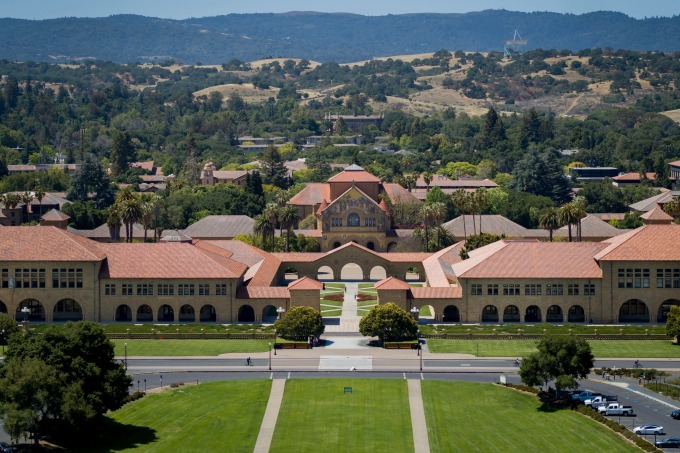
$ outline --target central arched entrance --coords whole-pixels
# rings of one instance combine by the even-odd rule
[[[329,266],[321,266],[317,271],[317,280],[322,281],[330,281],[334,280],[334,273],[333,269]]]
[[[362,281],[364,277],[363,270],[361,266],[355,263],[347,263],[341,268],[340,277],[341,280],[358,281]]]

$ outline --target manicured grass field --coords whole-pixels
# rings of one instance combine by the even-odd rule
[[[376,300],[366,300],[364,301],[358,301],[357,304],[357,316],[365,316],[371,309],[373,307],[378,304]]]
[[[459,324],[443,324],[422,326],[421,331],[428,334],[441,334],[445,333],[456,334],[491,334],[495,333],[500,334],[517,334],[519,328],[523,334],[567,334],[571,333],[576,334],[647,334],[660,334],[665,335],[665,325],[598,325],[566,324],[537,323],[539,324],[483,324],[479,325]]]
[[[431,317],[432,315],[431,310],[429,305],[425,305],[419,309],[419,316],[424,317]]]
[[[373,379],[342,379],[288,380],[271,447],[270,453],[295,453],[372,452],[413,452],[413,442],[407,388],[405,380]],[[343,393],[343,387],[352,387],[352,393]]]
[[[113,323],[111,324],[100,324],[106,333],[210,333],[273,333],[273,326],[263,326],[259,324],[231,324],[209,323],[187,323],[189,324],[178,323],[160,324],[148,323],[144,324],[138,323]],[[41,332],[50,327],[62,327],[66,324],[36,324],[32,323],[30,327],[32,331]],[[274,311],[274,317],[277,313]]]
[[[322,299],[320,307],[321,311],[320,312],[323,317],[330,317],[341,316],[343,303],[338,301],[331,301]]]
[[[325,283],[325,287],[326,291],[335,290],[339,292],[344,292],[345,284],[343,283]]]
[[[111,430],[101,434],[106,438],[96,444],[101,447],[90,446],[79,451],[98,452],[203,452],[253,452],[270,392],[271,380],[244,380],[207,383],[196,386],[184,386],[157,394],[149,395],[118,410],[108,416],[117,423],[110,423]]]
[[[475,355],[481,357],[521,357],[536,351],[535,346],[538,340],[451,340],[427,339],[429,351],[437,353],[463,353]],[[673,358],[680,357],[680,346],[674,345],[670,341],[656,340],[643,341],[627,340],[593,340],[589,341],[594,356],[601,358]]]
[[[358,283],[358,288],[359,290],[364,289],[374,289],[374,283]]]
[[[226,353],[245,353],[266,352],[268,349],[268,340],[165,340],[112,340],[115,345],[115,355],[122,358],[125,352],[124,344],[127,343],[127,353],[128,357],[139,356],[215,356]]]
[[[535,397],[497,386],[486,384],[426,380],[421,382],[431,452],[580,452],[635,452],[639,450],[599,424],[574,412],[566,410],[554,411],[542,409],[540,401]]]

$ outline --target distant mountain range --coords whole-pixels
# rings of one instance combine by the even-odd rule
[[[66,62],[88,58],[107,60],[123,63],[173,60],[189,64],[220,64],[235,58],[246,61],[269,57],[305,58],[309,60],[347,62],[382,56],[431,52],[441,49],[473,51],[502,51],[506,40],[512,39],[516,29],[528,43],[526,48],[563,49],[576,50],[597,47],[620,49],[673,51],[680,50],[680,17],[635,19],[620,13],[600,12],[577,15],[542,12],[528,13],[499,10],[488,10],[479,12],[460,14],[412,14],[373,16],[339,13],[296,12],[278,14],[233,14],[222,16],[174,20],[131,15],[119,15],[102,18],[66,18],[34,21],[8,18],[0,19],[0,58],[22,61]]]

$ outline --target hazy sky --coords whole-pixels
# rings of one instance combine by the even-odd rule
[[[0,17],[32,19],[41,19],[65,17],[101,17],[117,14],[135,14],[147,16],[177,19],[222,15],[232,13],[305,11],[340,12],[349,12],[367,15],[376,15],[427,12],[458,13],[488,9],[505,9],[515,11],[546,11],[580,13],[602,10],[619,11],[637,18],[657,16],[672,16],[680,13],[680,2],[673,0],[509,0],[348,0],[341,1],[321,0],[255,0],[245,1],[223,0],[3,0]]]

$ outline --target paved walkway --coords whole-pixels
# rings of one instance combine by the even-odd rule
[[[254,453],[268,453],[272,440],[279,412],[284,392],[286,379],[274,379],[272,382],[271,392],[255,446]]]
[[[428,434],[421,389],[421,381],[416,379],[408,379],[408,391],[414,446],[414,453],[430,453]]]
[[[325,332],[359,332],[359,324],[361,317],[357,315],[357,304],[358,282],[343,282],[345,285],[346,290],[344,294],[344,299],[339,324],[335,325],[326,325]]]

